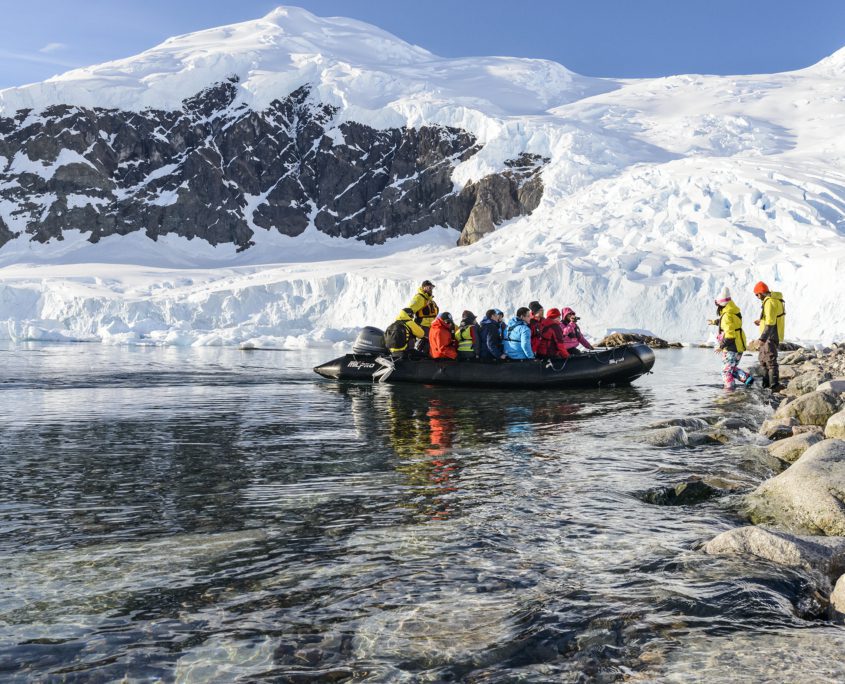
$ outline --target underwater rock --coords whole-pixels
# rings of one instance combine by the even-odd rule
[[[646,491],[640,497],[644,502],[657,505],[676,506],[696,504],[726,494],[723,490],[714,487],[699,479],[692,479],[673,486],[657,487]]]

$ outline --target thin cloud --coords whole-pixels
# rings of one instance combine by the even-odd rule
[[[47,44],[38,50],[39,53],[51,53],[60,51],[64,50],[68,47],[66,44],[58,42],[52,42]]]
[[[59,59],[46,55],[38,53],[22,53],[4,50],[0,50],[0,59],[14,61],[23,61],[73,68],[81,66],[77,63]]]

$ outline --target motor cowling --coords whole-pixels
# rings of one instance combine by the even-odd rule
[[[382,330],[372,326],[365,326],[359,333],[353,345],[352,350],[353,354],[367,354],[376,355],[388,353],[384,338],[384,334]]]

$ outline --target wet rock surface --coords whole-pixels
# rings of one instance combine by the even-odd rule
[[[775,419],[788,419],[793,418],[802,424],[824,426],[829,418],[840,410],[845,402],[840,394],[829,391],[820,391],[816,390],[800,396],[794,400],[783,404],[778,408],[773,417]]]
[[[845,537],[802,536],[756,526],[747,526],[726,531],[703,545],[702,550],[709,555],[726,555],[755,556],[777,564],[789,567],[797,567],[810,571],[819,573],[832,583],[845,569]]]
[[[768,453],[783,461],[790,463],[794,462],[808,449],[816,443],[823,441],[824,437],[818,430],[811,432],[803,432],[776,442],[768,447]]]
[[[748,498],[749,515],[754,523],[775,523],[789,529],[833,536],[845,535],[845,440],[825,440],[808,448],[799,459],[785,471],[761,484]]]
[[[80,230],[94,243],[107,236],[142,231],[152,239],[171,234],[249,249],[257,231],[270,230],[292,237],[301,234],[312,222],[322,233],[378,244],[392,237],[420,233],[436,225],[453,228],[462,245],[474,242],[506,220],[532,212],[544,193],[540,172],[548,159],[526,152],[504,163],[504,168],[456,191],[451,178],[454,167],[477,153],[482,147],[471,133],[457,128],[431,126],[379,129],[338,118],[339,109],[316,100],[307,84],[272,102],[264,111],[254,111],[238,101],[240,84],[234,76],[184,100],[181,109],[173,111],[146,109],[138,112],[56,105],[39,112],[24,109],[0,120],[0,173],[0,201],[14,207],[0,221],[0,246],[21,233],[40,243],[62,238],[64,230]]]
[[[673,486],[657,487],[642,493],[640,497],[644,502],[656,505],[672,506],[693,505],[717,497],[724,496],[727,492],[711,485],[699,479],[691,479]]]

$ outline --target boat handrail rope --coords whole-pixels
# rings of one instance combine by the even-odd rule
[[[563,363],[560,368],[555,367],[553,360],[549,358],[545,366],[547,368],[551,368],[554,372],[559,372],[563,371],[567,364],[567,358],[563,358]]]

